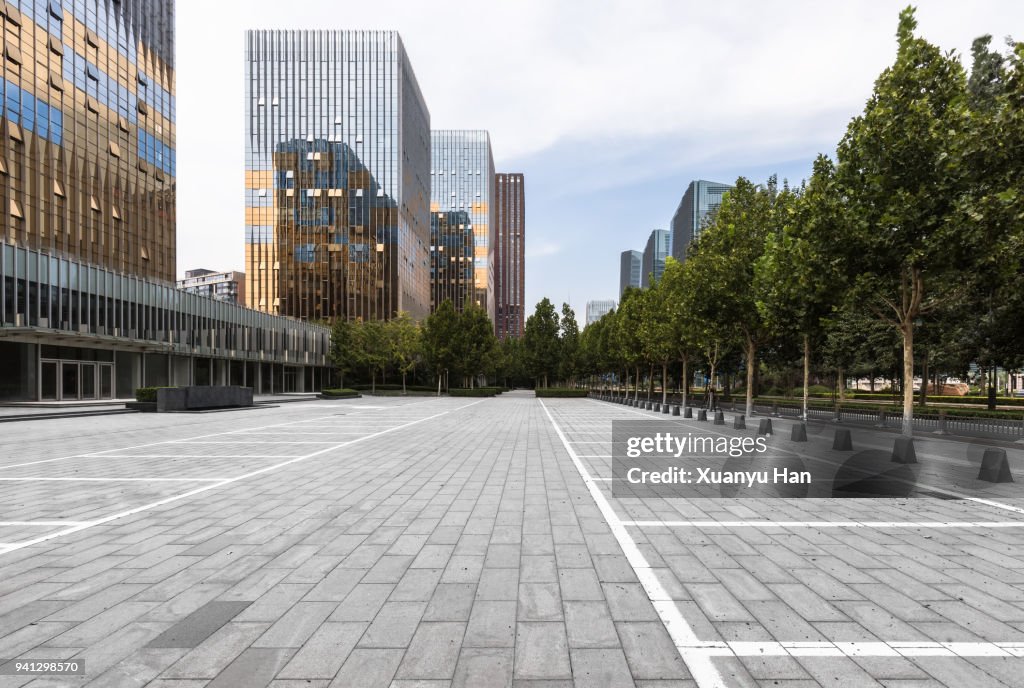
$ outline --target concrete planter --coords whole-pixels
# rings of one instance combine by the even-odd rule
[[[175,412],[210,409],[249,407],[253,406],[253,388],[234,386],[188,386],[190,387],[162,388],[157,390],[157,400],[156,404],[158,412]]]

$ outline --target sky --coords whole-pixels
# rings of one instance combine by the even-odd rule
[[[542,297],[571,304],[582,322],[587,300],[618,297],[619,255],[625,249],[643,249],[651,229],[666,229],[686,187],[693,178],[732,182],[740,175],[760,183],[773,173],[796,184],[808,176],[817,153],[832,154],[850,119],[861,112],[878,74],[895,59],[897,15],[905,3],[882,0],[843,3],[799,0],[787,2],[660,0],[377,0],[370,2],[327,0],[178,0],[176,7],[177,200],[179,277],[186,269],[244,270],[244,38],[247,29],[394,29],[401,34],[436,129],[488,129],[497,171],[526,174],[526,301],[529,313]],[[917,7],[918,32],[931,42],[968,58],[971,41],[980,34],[1024,38],[1024,4],[1014,0],[928,0]]]

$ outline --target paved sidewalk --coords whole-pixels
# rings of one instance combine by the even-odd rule
[[[609,482],[611,419],[642,417],[634,410],[588,400],[538,400],[523,392],[492,399],[374,398],[289,404],[256,412],[191,415],[140,414],[6,424],[0,439],[0,658],[84,659],[85,676],[0,676],[0,686],[320,687],[572,686],[666,688],[698,686],[1015,686],[1024,670],[1024,526],[1024,513],[976,503],[944,500],[720,500],[612,499]],[[836,520],[901,522],[1007,522],[1005,528],[764,525]],[[1019,504],[1007,493],[999,504]]]

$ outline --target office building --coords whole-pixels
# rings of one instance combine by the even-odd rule
[[[671,254],[671,235],[667,230],[654,229],[649,236],[642,258],[641,286],[645,288],[650,287],[660,279],[664,271],[666,258]]]
[[[671,255],[680,262],[685,261],[689,244],[698,237],[703,227],[721,205],[723,195],[732,188],[730,185],[703,180],[695,180],[689,184],[671,221]]]
[[[246,299],[250,308],[305,319],[389,319],[404,310],[417,319],[428,315],[430,304],[430,137],[429,114],[399,34],[393,31],[248,31],[246,63]]]
[[[450,300],[457,311],[461,312],[467,305],[475,302],[476,295],[474,261],[475,246],[472,219],[466,211],[431,211],[431,311],[435,310],[443,301]]]
[[[596,322],[609,312],[615,309],[616,305],[616,300],[593,300],[586,303],[586,325],[590,325]]]
[[[496,177],[496,211],[497,235],[495,250],[495,275],[496,309],[495,333],[501,339],[511,336],[519,338],[523,335],[525,319],[525,179],[523,173],[498,173]]]
[[[431,134],[431,255],[432,309],[437,307],[444,298],[451,298],[458,309],[471,302],[484,309],[493,323],[495,317],[494,258],[496,225],[494,204],[495,180],[493,157],[489,134],[481,130],[433,130]],[[468,255],[457,255],[448,248],[450,244],[456,252],[464,242],[463,232],[471,233],[472,249]],[[466,266],[458,263],[468,264],[472,272],[472,282],[466,283],[458,278]]]
[[[4,29],[3,122],[0,149],[0,177],[3,181],[3,239],[13,245],[151,279],[174,281],[176,265],[174,194],[175,183],[173,2],[126,0],[119,2],[35,0],[0,4]]]
[[[0,256],[0,401],[72,401],[132,397],[137,387],[200,384],[245,384],[259,392],[317,390],[328,378],[329,330],[175,290],[174,2],[167,0],[52,0],[0,4],[5,40],[4,96],[0,136],[0,166],[5,210]]]
[[[622,251],[620,258],[620,298],[628,287],[641,288],[641,274],[643,259],[643,253],[635,250]]]
[[[245,305],[244,291],[245,287],[245,277],[244,273],[233,271],[221,272],[205,269],[186,270],[185,279],[177,281],[177,289],[185,292],[240,305]]]

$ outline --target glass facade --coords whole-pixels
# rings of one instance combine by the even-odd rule
[[[0,144],[0,204],[4,242],[155,280],[173,282],[176,268],[175,197],[174,2],[167,0],[25,0],[0,3],[4,42]]]
[[[300,373],[303,384],[289,392],[317,389],[328,378],[329,329],[187,293],[170,286],[3,243],[0,268],[0,399],[48,399],[60,390],[60,398],[101,398],[106,385],[119,396],[132,396],[136,387],[151,385],[204,384],[236,384],[252,386],[258,391],[281,390],[281,381],[288,370]]]
[[[493,202],[495,187],[494,165],[489,135],[485,130],[436,130],[431,132],[431,201],[432,225],[444,226],[449,233],[454,232],[454,237],[436,236],[441,243],[432,243],[432,284],[445,279],[450,269],[441,264],[457,262],[456,256],[446,255],[439,249],[448,241],[461,242],[461,232],[467,230],[472,233],[473,248],[468,257],[473,273],[471,301],[485,309],[493,323],[495,316],[494,265],[495,230],[495,208]],[[467,216],[468,223],[451,223],[438,221],[446,214],[450,216]],[[434,285],[433,292],[444,295],[455,283]],[[431,307],[439,306],[440,300],[435,299]],[[453,299],[458,307],[460,300]]]
[[[689,244],[696,239],[708,218],[720,207],[723,195],[732,188],[730,185],[703,180],[695,180],[690,183],[671,221],[671,255],[680,262],[685,261]]]
[[[498,173],[496,177],[496,234],[495,253],[496,335],[502,339],[509,336],[522,337],[524,331],[525,313],[525,181],[523,173]]]
[[[643,259],[643,253],[635,250],[628,250],[621,253],[620,260],[620,299],[623,292],[629,287],[639,288],[641,285],[641,275]]]
[[[593,300],[586,303],[586,326],[596,322],[609,312],[615,309],[616,305],[616,300]]]
[[[641,287],[647,288],[660,279],[664,271],[666,258],[671,254],[671,235],[667,230],[655,229],[650,234],[642,257],[641,280]]]
[[[249,31],[247,38],[246,83],[246,301],[253,309],[305,319],[351,318],[386,319],[403,310],[420,319],[429,312],[430,178],[430,141],[429,114],[399,35],[392,31]]]

